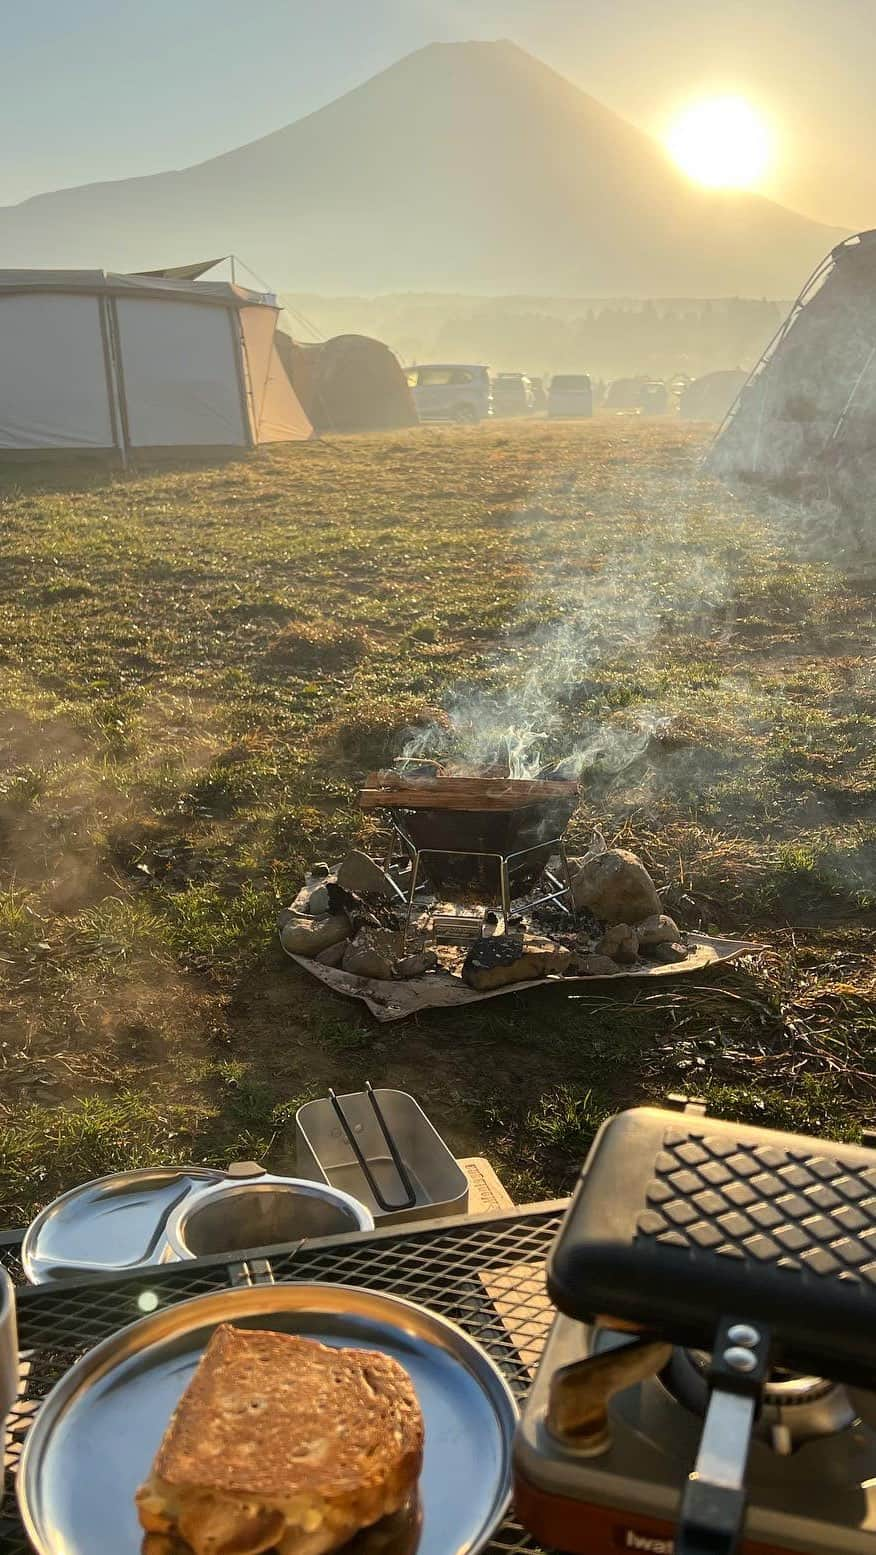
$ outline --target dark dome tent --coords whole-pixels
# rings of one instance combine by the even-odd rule
[[[813,274],[782,326],[743,388],[719,432],[708,457],[709,467],[719,476],[755,478],[787,487],[815,491],[853,507],[872,502],[876,494],[876,230],[853,236],[836,246]]]
[[[317,433],[389,430],[416,425],[418,417],[406,377],[392,351],[380,341],[360,335],[340,335],[320,344],[302,344],[281,333],[278,337],[278,350],[296,393]]]
[[[682,419],[719,423],[723,421],[746,381],[746,373],[737,369],[711,372],[687,384],[682,389],[679,406],[679,414]]]
[[[631,412],[640,410],[642,391],[648,380],[640,377],[633,378],[621,378],[613,381],[609,386],[606,393],[604,402],[606,409],[618,412]]]

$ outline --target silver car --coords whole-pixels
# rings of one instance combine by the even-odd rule
[[[420,421],[447,421],[465,424],[474,424],[492,415],[492,392],[488,368],[483,365],[461,364],[426,364],[408,368],[407,379],[412,392]]]

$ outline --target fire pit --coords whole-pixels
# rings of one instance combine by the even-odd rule
[[[612,847],[595,831],[586,854],[571,867],[563,837],[579,797],[578,784],[556,778],[512,779],[504,772],[465,776],[441,771],[435,762],[432,771],[370,773],[359,796],[363,811],[380,813],[391,833],[381,861],[355,848],[331,870],[328,864],[313,865],[301,891],[279,920],[280,944],[297,963],[334,990],[362,999],[380,1020],[396,1020],[426,1008],[457,1006],[510,991],[563,982],[675,975],[758,950],[753,944],[690,934],[667,914],[645,864],[630,850]]]
[[[480,891],[499,896],[507,913],[512,892],[519,896],[534,887],[554,853],[562,850],[562,838],[579,799],[578,782],[562,780],[526,780],[486,776],[407,776],[391,771],[370,773],[359,796],[363,810],[385,812],[398,832],[437,890]]]

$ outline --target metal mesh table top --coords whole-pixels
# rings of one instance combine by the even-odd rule
[[[323,1282],[371,1288],[412,1300],[455,1322],[484,1347],[503,1372],[519,1400],[525,1396],[553,1314],[544,1289],[544,1260],[562,1219],[564,1203],[540,1206],[498,1217],[473,1217],[315,1243],[304,1243],[270,1257],[274,1281]],[[88,1277],[51,1286],[18,1288],[18,1320],[22,1367],[22,1395],[10,1421],[6,1490],[0,1520],[0,1550],[5,1555],[28,1555],[29,1546],[15,1512],[14,1468],[23,1438],[39,1404],[63,1374],[88,1348],[152,1310],[239,1282],[239,1261],[225,1258],[178,1263],[118,1278]],[[513,1517],[502,1524],[489,1548],[489,1555],[538,1550]],[[16,1240],[0,1237],[0,1259],[15,1277]]]

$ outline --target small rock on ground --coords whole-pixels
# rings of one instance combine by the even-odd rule
[[[572,892],[576,907],[589,909],[599,920],[609,925],[619,923],[634,925],[651,916],[660,914],[661,906],[653,881],[637,856],[625,849],[612,849],[587,858],[572,879]]]
[[[665,914],[651,915],[636,927],[640,948],[645,949],[653,948],[664,943],[675,943],[679,941],[681,936],[678,926],[671,917]]]
[[[358,895],[371,895],[392,901],[396,896],[391,883],[383,870],[365,853],[354,849],[344,859],[337,869],[336,878],[339,885],[344,889]]]
[[[402,979],[409,979],[421,976],[437,969],[438,959],[435,950],[426,950],[405,956],[396,963],[395,970],[396,977]]]
[[[349,937],[351,930],[350,921],[344,913],[313,920],[302,918],[288,920],[281,932],[281,941],[284,948],[291,953],[313,958],[321,951]]]
[[[360,945],[354,942],[347,947],[342,962],[343,970],[353,975],[380,981],[389,980],[392,976],[392,963],[374,948],[366,944]]]
[[[596,946],[596,954],[610,958],[618,963],[633,964],[637,957],[639,942],[636,930],[626,923],[611,926]]]
[[[349,939],[344,939],[318,953],[314,959],[324,965],[337,968],[341,966],[346,952],[350,945]]]

